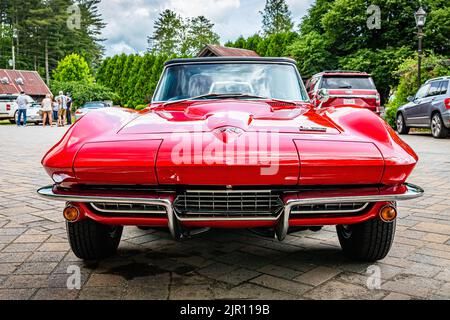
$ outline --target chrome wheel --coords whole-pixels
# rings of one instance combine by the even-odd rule
[[[398,115],[397,120],[397,130],[398,132],[402,132],[403,128],[403,117],[400,113],[400,115]]]
[[[442,125],[440,116],[437,114],[435,114],[432,119],[431,126],[432,135],[435,137],[437,137],[441,135]]]

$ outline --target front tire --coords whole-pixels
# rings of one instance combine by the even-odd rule
[[[119,245],[123,229],[123,226],[111,226],[98,223],[90,219],[86,219],[76,222],[66,222],[66,228],[70,245],[72,250],[77,257],[84,260],[97,260],[109,257],[115,254]]]
[[[406,126],[405,120],[403,115],[404,114],[400,113],[397,115],[396,124],[397,128],[397,132],[400,134],[408,134],[410,130],[410,128]]]
[[[339,240],[344,253],[345,254],[352,259],[371,262],[383,259],[389,252],[393,242],[396,225],[395,219],[393,222],[384,222],[378,218],[376,218],[364,222],[352,225],[339,225],[336,227]]]
[[[450,129],[446,128],[440,114],[438,113],[434,113],[431,120],[431,131],[434,138],[441,139],[445,138],[448,136],[449,130]]]

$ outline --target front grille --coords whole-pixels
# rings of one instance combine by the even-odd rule
[[[245,217],[277,217],[281,212],[283,208],[283,203],[279,195],[269,191],[233,191],[226,191],[219,190],[217,191],[186,191],[178,195],[174,203],[174,207],[177,213],[181,217],[228,217],[232,218]]]
[[[355,202],[351,203],[334,203],[312,204],[306,204],[293,206],[291,210],[291,215],[302,215],[315,214],[313,215],[322,214],[328,214],[351,213],[358,213],[364,211],[368,207],[369,203],[359,202]]]
[[[124,215],[128,216],[133,214],[146,215],[165,215],[166,211],[165,207],[160,205],[155,205],[132,203],[106,203],[96,202],[90,204],[93,209],[99,213],[104,214],[115,214]]]

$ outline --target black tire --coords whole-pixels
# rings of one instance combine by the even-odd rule
[[[96,260],[106,258],[115,254],[119,245],[123,229],[123,226],[112,226],[101,224],[89,219],[85,219],[80,221],[72,223],[70,222],[66,222],[66,226],[69,242],[72,250],[78,258],[86,260]]]
[[[406,126],[404,117],[402,113],[399,113],[397,116],[396,120],[397,132],[400,134],[408,134],[410,130],[410,129],[411,128]]]
[[[438,139],[442,139],[447,137],[449,133],[449,129],[445,127],[445,125],[440,114],[437,112],[432,115],[431,122],[431,130],[433,137]]]
[[[393,222],[384,222],[377,218],[357,224],[344,226],[339,224],[336,228],[339,240],[344,253],[345,254],[352,259],[371,262],[383,259],[388,253],[393,242],[396,225],[395,219]]]

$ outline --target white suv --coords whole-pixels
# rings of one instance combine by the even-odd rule
[[[10,120],[11,123],[15,123],[15,120],[18,107],[16,101],[16,100],[18,96],[17,94],[1,94],[0,97],[0,120]],[[34,102],[34,101],[31,97],[26,95],[27,96],[25,96],[28,102],[28,107],[30,107]]]

